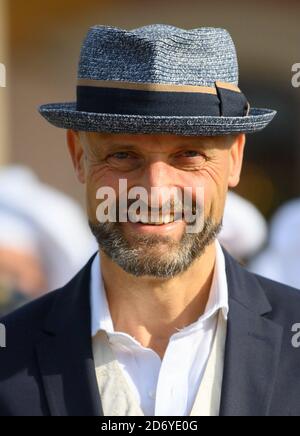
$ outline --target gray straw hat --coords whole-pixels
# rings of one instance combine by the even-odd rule
[[[220,135],[238,132],[250,133],[259,131],[266,127],[276,114],[274,110],[250,107],[247,99],[238,87],[238,65],[235,47],[231,37],[225,29],[215,28],[200,28],[187,30],[168,25],[155,24],[129,31],[115,27],[98,25],[90,29],[83,43],[79,64],[76,102],[47,104],[39,107],[40,114],[52,124],[60,128],[85,131],[123,133],[170,133],[184,135]]]

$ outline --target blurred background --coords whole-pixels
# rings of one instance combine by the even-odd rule
[[[0,166],[21,165],[31,169],[40,183],[51,187],[74,201],[83,208],[84,200],[82,188],[76,181],[66,148],[64,131],[50,126],[38,115],[37,108],[42,103],[75,100],[76,72],[81,43],[90,25],[105,24],[130,29],[153,23],[164,23],[186,28],[193,28],[205,26],[226,27],[236,43],[240,67],[240,86],[253,106],[268,107],[278,110],[278,115],[269,128],[262,132],[248,137],[242,180],[236,192],[251,203],[261,215],[261,228],[265,229],[265,220],[272,225],[272,218],[279,208],[300,195],[300,89],[291,87],[292,65],[300,61],[299,40],[300,1],[293,0],[282,1],[264,0],[247,2],[212,0],[205,2],[197,0],[186,0],[182,3],[175,0],[158,1],[132,0],[90,0],[86,2],[73,0],[0,0],[0,62],[5,63],[7,75],[7,87],[0,89]],[[269,246],[271,232],[264,230],[255,254]],[[248,261],[254,257],[253,249],[248,254],[244,252],[235,255]],[[237,235],[234,224],[231,236],[237,245]],[[288,229],[299,234],[299,228]]]

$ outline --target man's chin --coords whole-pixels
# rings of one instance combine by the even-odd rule
[[[155,229],[146,233],[134,231],[128,228],[128,223],[115,223],[99,224],[95,225],[90,222],[90,227],[98,242],[100,249],[123,269],[127,272],[136,276],[149,276],[161,278],[170,278],[187,270],[193,262],[203,254],[206,247],[214,241],[221,227],[221,224],[214,225],[212,220],[208,219],[202,232],[198,234],[189,234],[185,232],[166,232],[158,233]]]

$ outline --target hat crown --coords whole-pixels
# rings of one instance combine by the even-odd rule
[[[196,29],[186,30],[169,25],[155,24],[142,27],[129,31],[115,27],[98,25],[90,28],[82,46],[79,64],[78,78],[85,79],[132,82],[212,86],[218,81],[238,84],[238,65],[236,51],[233,41],[227,30],[219,28],[205,27]]]

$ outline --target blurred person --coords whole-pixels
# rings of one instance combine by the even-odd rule
[[[30,225],[17,215],[5,211],[0,206],[0,312],[1,316],[10,312],[23,304],[45,292],[47,287],[46,278],[40,258],[40,254],[36,243],[37,239],[36,233]]]
[[[7,331],[7,348],[1,350],[0,381],[0,415],[69,416],[233,416],[300,415],[300,387],[299,350],[291,332],[292,326],[299,321],[300,293],[296,290],[254,275],[244,269],[222,248],[217,239],[221,226],[228,189],[237,186],[240,178],[246,134],[260,131],[270,123],[276,112],[270,109],[252,108],[238,86],[238,63],[234,44],[227,30],[215,28],[182,29],[168,25],[154,24],[129,31],[109,26],[95,26],[90,29],[82,47],[78,75],[77,102],[48,104],[40,107],[40,113],[53,125],[67,130],[68,147],[78,180],[86,186],[88,220],[100,250],[66,286],[2,319]],[[187,207],[176,197],[168,214],[164,211],[165,199],[162,188],[190,188],[189,212],[195,217],[204,216],[203,224],[190,231],[187,217],[177,214]],[[132,188],[143,188],[151,198],[151,205],[135,220],[131,220]],[[109,209],[110,201],[118,210],[117,220],[110,213],[105,217],[98,210]],[[158,207],[152,204],[152,188],[159,188]],[[197,199],[198,187],[204,192],[204,198]],[[124,193],[126,202],[119,202]],[[159,211],[157,219],[151,215]]]
[[[270,223],[270,229],[269,242],[265,250],[252,260],[249,265],[249,270],[255,273],[273,280],[281,282],[300,289],[300,203],[300,199],[295,199],[286,203],[280,207],[273,217]]]
[[[228,193],[225,205],[222,227],[218,239],[222,246],[234,257],[242,263],[247,263],[247,260],[257,254],[267,241],[268,233],[267,223],[264,217],[252,203],[234,192],[230,191]]]
[[[13,300],[17,306],[22,302],[38,297],[47,292],[65,284],[79,271],[96,249],[82,211],[76,203],[65,195],[40,182],[29,169],[19,166],[11,166],[0,170],[0,285],[2,297],[2,306],[0,302],[0,309],[3,313],[14,308]]]

